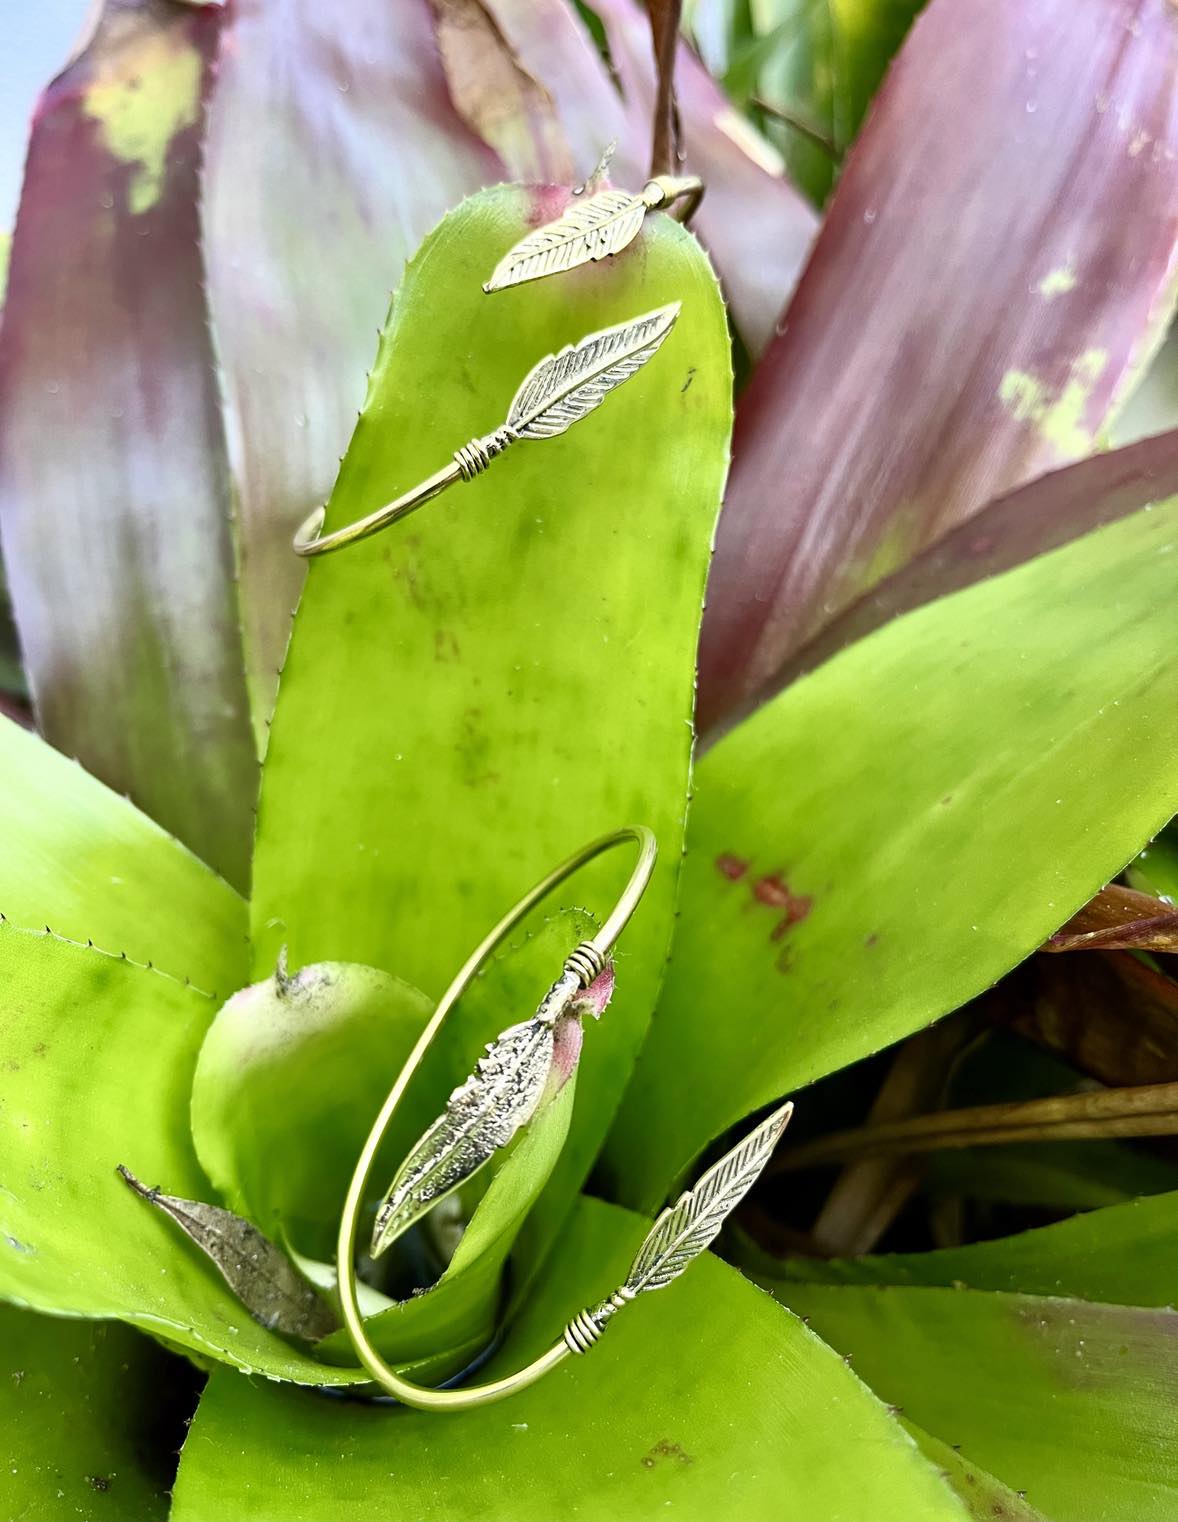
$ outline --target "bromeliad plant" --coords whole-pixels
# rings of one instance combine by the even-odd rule
[[[209,1370],[171,1503],[176,1519],[367,1517],[1142,1517],[1174,1514],[1177,1193],[1166,1161],[1106,1153],[1149,1196],[999,1239],[838,1262],[913,1181],[831,1136],[862,1118],[863,1060],[979,998],[1115,877],[1178,809],[1178,655],[1173,637],[1178,436],[1092,453],[1166,322],[1175,239],[1174,12],[1160,0],[932,0],[892,66],[793,286],[815,220],[687,52],[676,75],[689,165],[709,182],[696,237],[656,212],[615,260],[485,296],[481,284],[512,244],[571,205],[569,185],[618,137],[617,181],[640,187],[646,123],[670,118],[634,5],[594,5],[622,95],[571,6],[358,0],[337,32],[297,3],[216,7],[109,0],[88,47],[47,94],[32,139],[0,342],[0,531],[42,739],[7,721],[0,731],[1,1291],[6,1296],[5,1499],[11,1513],[54,1516],[68,1503],[140,1517],[167,1504],[143,1444],[143,1392],[182,1378],[149,1339],[66,1329],[30,1311],[129,1323]],[[368,1276],[369,1329],[384,1356],[429,1384],[491,1351],[487,1378],[536,1354],[570,1315],[621,1282],[655,1208],[747,1118],[792,1091],[808,1147],[852,1162],[806,1225],[768,1191],[720,1258],[708,1257],[610,1333],[609,1344],[502,1405],[448,1417],[327,1398],[363,1380],[336,1322],[329,1260],[346,1182],[380,1099],[452,973],[523,888],[588,838],[634,820],[656,829],[661,862],[609,980],[589,990],[584,1050],[570,1038],[533,1121],[451,1207]],[[677,326],[623,396],[539,451],[520,450],[392,531],[311,565],[292,631],[293,529],[329,492],[328,532],[428,476],[453,438],[479,437],[539,354],[674,301]],[[527,1014],[618,879],[597,863],[472,986],[414,1084],[382,1183],[493,1034]],[[901,1045],[874,1130],[928,1105],[958,1043],[952,1022]],[[1068,931],[1139,951],[1167,911]],[[691,773],[699,609],[731,450],[698,664],[704,754]],[[353,429],[385,280],[409,254]],[[1164,843],[1137,864],[1136,890],[1169,895]],[[1071,1170],[1071,1204],[1098,1204],[1093,1174]],[[745,386],[730,442],[733,329]],[[1156,1010],[1174,985],[1141,958]],[[1090,1050],[1076,1061],[1111,1083],[1129,1082]]]

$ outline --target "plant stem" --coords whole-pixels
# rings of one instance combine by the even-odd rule
[[[1154,1136],[1178,1134],[1178,1082],[1128,1088],[1106,1089],[1034,1100],[958,1109],[839,1131],[778,1153],[767,1172],[786,1172],[863,1156],[922,1153],[936,1150],[1018,1142]]]
[[[674,87],[674,75],[682,0],[648,0],[652,41],[657,73],[657,89],[652,128],[651,176],[666,175],[677,169],[680,158],[678,121]]]
[[[841,159],[841,154],[836,144],[828,138],[816,127],[787,109],[772,103],[759,96],[753,96],[750,102],[754,107],[798,133],[837,164]]]

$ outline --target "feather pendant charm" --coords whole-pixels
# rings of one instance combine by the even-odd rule
[[[792,1114],[792,1102],[774,1111],[741,1142],[704,1173],[695,1185],[660,1214],[642,1245],[630,1269],[623,1291],[632,1295],[666,1286],[681,1274],[691,1261],[712,1243],[730,1213],[743,1198],[764,1169]]]
[[[582,264],[612,256],[627,246],[640,230],[648,208],[644,193],[636,195],[621,189],[607,189],[573,204],[563,215],[527,236],[511,248],[496,267],[483,289],[488,293],[577,267]]]
[[[429,1127],[403,1163],[377,1211],[370,1254],[376,1258],[433,1205],[459,1187],[477,1171],[530,1120],[538,1106],[551,1068],[555,1036],[553,1026],[535,1018],[504,1031],[486,1050],[470,1077],[452,1092],[441,1116]]]
[[[541,360],[525,378],[511,404],[505,428],[516,439],[541,439],[558,435],[599,406],[608,394],[637,372],[659,349],[676,321],[681,306],[677,301],[624,323],[597,332]]]
[[[649,210],[664,207],[679,197],[691,197],[685,216],[690,214],[703,191],[698,180],[663,177],[650,180],[638,194],[619,189],[606,189],[574,203],[560,217],[533,232],[514,245],[501,260],[482,289],[489,293],[608,258],[622,251],[637,235]]]
[[[615,1312],[645,1291],[663,1288],[680,1276],[692,1261],[709,1247],[733,1209],[741,1202],[768,1162],[793,1112],[792,1102],[787,1102],[769,1115],[750,1134],[702,1175],[695,1185],[659,1215],[641,1245],[623,1285],[608,1300],[577,1315],[565,1330],[565,1342],[570,1351],[582,1353],[594,1344]]]
[[[375,1259],[439,1200],[452,1193],[484,1166],[536,1113],[559,1058],[568,1052],[568,1022],[577,1023],[572,1062],[579,1047],[579,1023],[582,1012],[600,1014],[600,1004],[585,994],[577,974],[566,968],[544,997],[533,1017],[504,1031],[486,1049],[471,1075],[451,1093],[443,1113],[425,1132],[400,1167],[377,1211],[370,1254]],[[611,976],[604,998],[613,990]]]

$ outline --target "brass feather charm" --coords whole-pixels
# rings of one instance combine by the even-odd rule
[[[451,462],[405,495],[344,527],[323,536],[325,508],[316,508],[295,533],[293,548],[302,557],[318,556],[347,546],[404,517],[459,480],[471,481],[514,442],[555,437],[599,406],[608,394],[636,373],[655,354],[673,328],[681,306],[676,301],[618,325],[595,332],[538,362],[524,379],[512,402],[505,423],[493,432],[457,448]]]
[[[660,1214],[644,1241],[630,1269],[623,1292],[632,1295],[666,1286],[681,1274],[691,1262],[712,1243],[726,1219],[760,1175],[777,1144],[793,1111],[789,1102],[770,1114],[753,1132],[704,1173],[693,1188],[681,1195],[678,1201]]]
[[[467,1181],[535,1115],[553,1067],[559,1024],[563,1019],[576,1019],[586,1006],[577,1002],[582,986],[576,974],[566,969],[542,1000],[534,1017],[502,1032],[479,1059],[472,1074],[451,1093],[443,1112],[422,1136],[402,1164],[378,1208],[372,1238],[371,1257],[379,1256],[429,1209]]]
[[[607,189],[572,205],[562,216],[525,237],[508,251],[483,287],[487,293],[560,272],[614,255],[627,246],[640,230],[649,206],[644,193],[636,195],[621,189]]]
[[[511,403],[505,429],[515,439],[536,439],[556,436],[600,405],[609,393],[638,371],[657,351],[675,323],[681,306],[677,301],[632,320],[595,333],[541,360],[524,380]]]
[[[739,1204],[764,1169],[793,1113],[793,1102],[787,1102],[769,1115],[749,1135],[703,1174],[697,1183],[658,1216],[639,1249],[624,1283],[610,1298],[576,1316],[565,1330],[565,1344],[572,1352],[583,1353],[594,1344],[614,1314],[641,1293],[665,1287],[681,1275],[691,1262],[709,1247],[733,1209]]]
[[[482,289],[489,293],[611,257],[626,247],[637,235],[649,210],[665,207],[680,197],[689,198],[685,217],[690,215],[703,191],[699,180],[662,177],[650,180],[638,194],[619,189],[602,190],[584,200],[576,201],[558,218],[518,241],[503,257]]]
[[[453,1091],[441,1116],[428,1128],[399,1169],[378,1210],[372,1238],[371,1257],[377,1257],[430,1208],[476,1173],[536,1112],[551,1066],[554,1041],[553,1028],[535,1018],[504,1031],[486,1050],[470,1077]]]

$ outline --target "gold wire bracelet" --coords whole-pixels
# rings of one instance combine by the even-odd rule
[[[337,1252],[338,1285],[344,1319],[360,1361],[384,1388],[407,1404],[427,1409],[460,1409],[492,1401],[530,1384],[566,1355],[554,1350],[520,1373],[491,1384],[456,1390],[435,1390],[415,1385],[389,1367],[368,1340],[359,1307],[354,1254],[360,1215],[377,1152],[406,1091],[425,1054],[446,1017],[492,953],[537,904],[578,869],[609,850],[632,842],[638,844],[638,860],[620,897],[600,930],[571,953],[553,992],[565,985],[570,992],[585,988],[596,977],[647,888],[657,858],[657,839],[647,827],[625,828],[590,842],[546,875],[503,918],[478,945],[447,988],[395,1082],[373,1126],[356,1165],[343,1210]],[[556,1005],[550,993],[541,1007]]]
[[[338,1288],[344,1320],[359,1361],[381,1387],[406,1405],[427,1410],[458,1411],[500,1400],[532,1385],[571,1354],[584,1354],[595,1344],[614,1315],[640,1293],[670,1284],[714,1239],[727,1216],[763,1170],[793,1110],[789,1103],[775,1110],[741,1142],[704,1173],[697,1184],[658,1217],[638,1251],[625,1282],[606,1299],[574,1316],[553,1346],[527,1366],[507,1376],[479,1385],[442,1389],[419,1386],[390,1368],[369,1340],[359,1306],[355,1256],[359,1220],[376,1156],[405,1092],[444,1019],[502,941],[541,900],[579,868],[610,849],[633,841],[639,848],[638,861],[620,897],[601,929],[573,950],[534,1019],[506,1035],[553,1023],[574,997],[599,976],[616,941],[636,909],[649,882],[658,852],[654,835],[645,827],[630,827],[599,838],[572,855],[532,888],[479,944],[448,987],[395,1082],[368,1136],[349,1186],[340,1226],[337,1251]],[[414,1219],[456,1185],[450,1179],[426,1204],[420,1197],[412,1211],[399,1210],[396,1179],[377,1215],[373,1251],[380,1251]],[[414,1176],[412,1159],[424,1151],[437,1160],[437,1134],[453,1116],[449,1105],[446,1114],[431,1126],[397,1176]],[[451,1096],[451,1105],[470,1091],[466,1085]],[[506,1050],[503,1036],[488,1052]]]
[[[458,481],[470,481],[485,470],[495,458],[517,441],[555,437],[599,406],[610,392],[636,373],[659,349],[674,325],[681,306],[676,301],[618,325],[595,332],[541,360],[526,376],[511,403],[505,423],[493,432],[473,440],[456,450],[450,463],[398,499],[327,535],[321,534],[327,509],[318,506],[295,532],[293,552],[305,558],[327,554],[365,538],[403,518]]]

